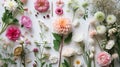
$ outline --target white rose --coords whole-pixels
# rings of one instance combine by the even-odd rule
[[[109,50],[110,49],[115,45],[115,41],[113,40],[109,40],[105,48]]]
[[[97,26],[97,33],[101,35],[105,33],[106,31],[106,27],[104,25],[101,25]]]
[[[74,55],[76,52],[74,48],[70,47],[65,47],[63,51],[62,52],[62,56],[66,57],[70,57]]]

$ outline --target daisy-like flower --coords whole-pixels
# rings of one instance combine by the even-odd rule
[[[66,35],[71,32],[72,26],[70,20],[66,18],[61,17],[61,18],[56,19],[53,24],[53,27],[56,33],[64,35]]]
[[[82,63],[80,59],[78,59],[78,58],[74,60],[74,67],[82,67]]]
[[[108,24],[112,24],[116,22],[116,16],[112,15],[108,15],[106,20]]]
[[[58,61],[58,57],[54,55],[51,55],[49,59],[50,63],[57,63]]]
[[[36,1],[34,5],[35,9],[40,12],[46,12],[49,8],[49,1],[47,0],[36,0]]]
[[[113,40],[109,40],[105,48],[109,50],[115,45],[115,41]]]
[[[20,56],[22,54],[23,48],[22,50],[22,45],[18,45],[14,50],[14,56]]]
[[[55,11],[56,14],[58,15],[62,15],[63,13],[63,9],[60,7],[58,7]]]
[[[97,26],[97,33],[101,35],[105,33],[106,31],[106,27],[104,25],[101,25]]]
[[[15,0],[5,0],[4,6],[7,10],[14,11],[15,11],[18,6],[18,5]]]
[[[8,27],[8,28],[6,32],[6,35],[8,39],[14,41],[18,40],[21,34],[21,33],[20,29],[16,26],[12,26]]]
[[[82,3],[82,7],[86,8],[87,6],[88,8],[88,4],[89,5],[87,1],[85,1]]]
[[[65,47],[62,52],[62,56],[66,57],[70,57],[76,54],[76,52],[74,48],[70,47]]]
[[[100,12],[96,12],[94,16],[96,20],[100,22],[104,21],[105,17],[105,14],[103,12],[99,11]]]

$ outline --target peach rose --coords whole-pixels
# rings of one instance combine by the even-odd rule
[[[97,61],[100,66],[106,66],[110,64],[111,62],[111,57],[109,53],[105,52],[100,52],[97,57]]]

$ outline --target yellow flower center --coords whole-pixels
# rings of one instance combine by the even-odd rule
[[[13,2],[9,2],[9,6],[11,7],[15,6],[13,4]]]
[[[81,63],[78,59],[76,62],[77,66],[78,65]]]

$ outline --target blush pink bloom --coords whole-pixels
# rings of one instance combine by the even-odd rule
[[[28,28],[28,29],[32,27],[32,23],[31,19],[27,16],[22,16],[21,19],[21,23],[24,27]]]
[[[58,7],[55,11],[56,14],[58,15],[62,15],[63,13],[63,9],[60,7]]]
[[[111,57],[109,53],[105,52],[100,52],[97,57],[97,61],[100,66],[106,66],[110,64],[111,62]]]
[[[20,29],[16,26],[12,26],[8,27],[8,28],[6,32],[6,35],[8,39],[14,41],[18,40],[21,34],[21,33]]]
[[[66,18],[61,17],[61,18],[56,19],[54,23],[53,24],[54,29],[56,32],[56,33],[64,35],[66,35],[71,32],[72,26],[70,20]]]
[[[46,12],[49,8],[49,1],[47,0],[36,0],[36,1],[34,5],[35,9],[40,12]]]
[[[92,38],[97,34],[96,30],[91,30],[89,33],[90,37]]]
[[[28,0],[20,0],[24,5],[27,1]]]
[[[64,2],[60,0],[58,0],[56,3],[56,4],[58,7],[62,7],[64,4]]]

